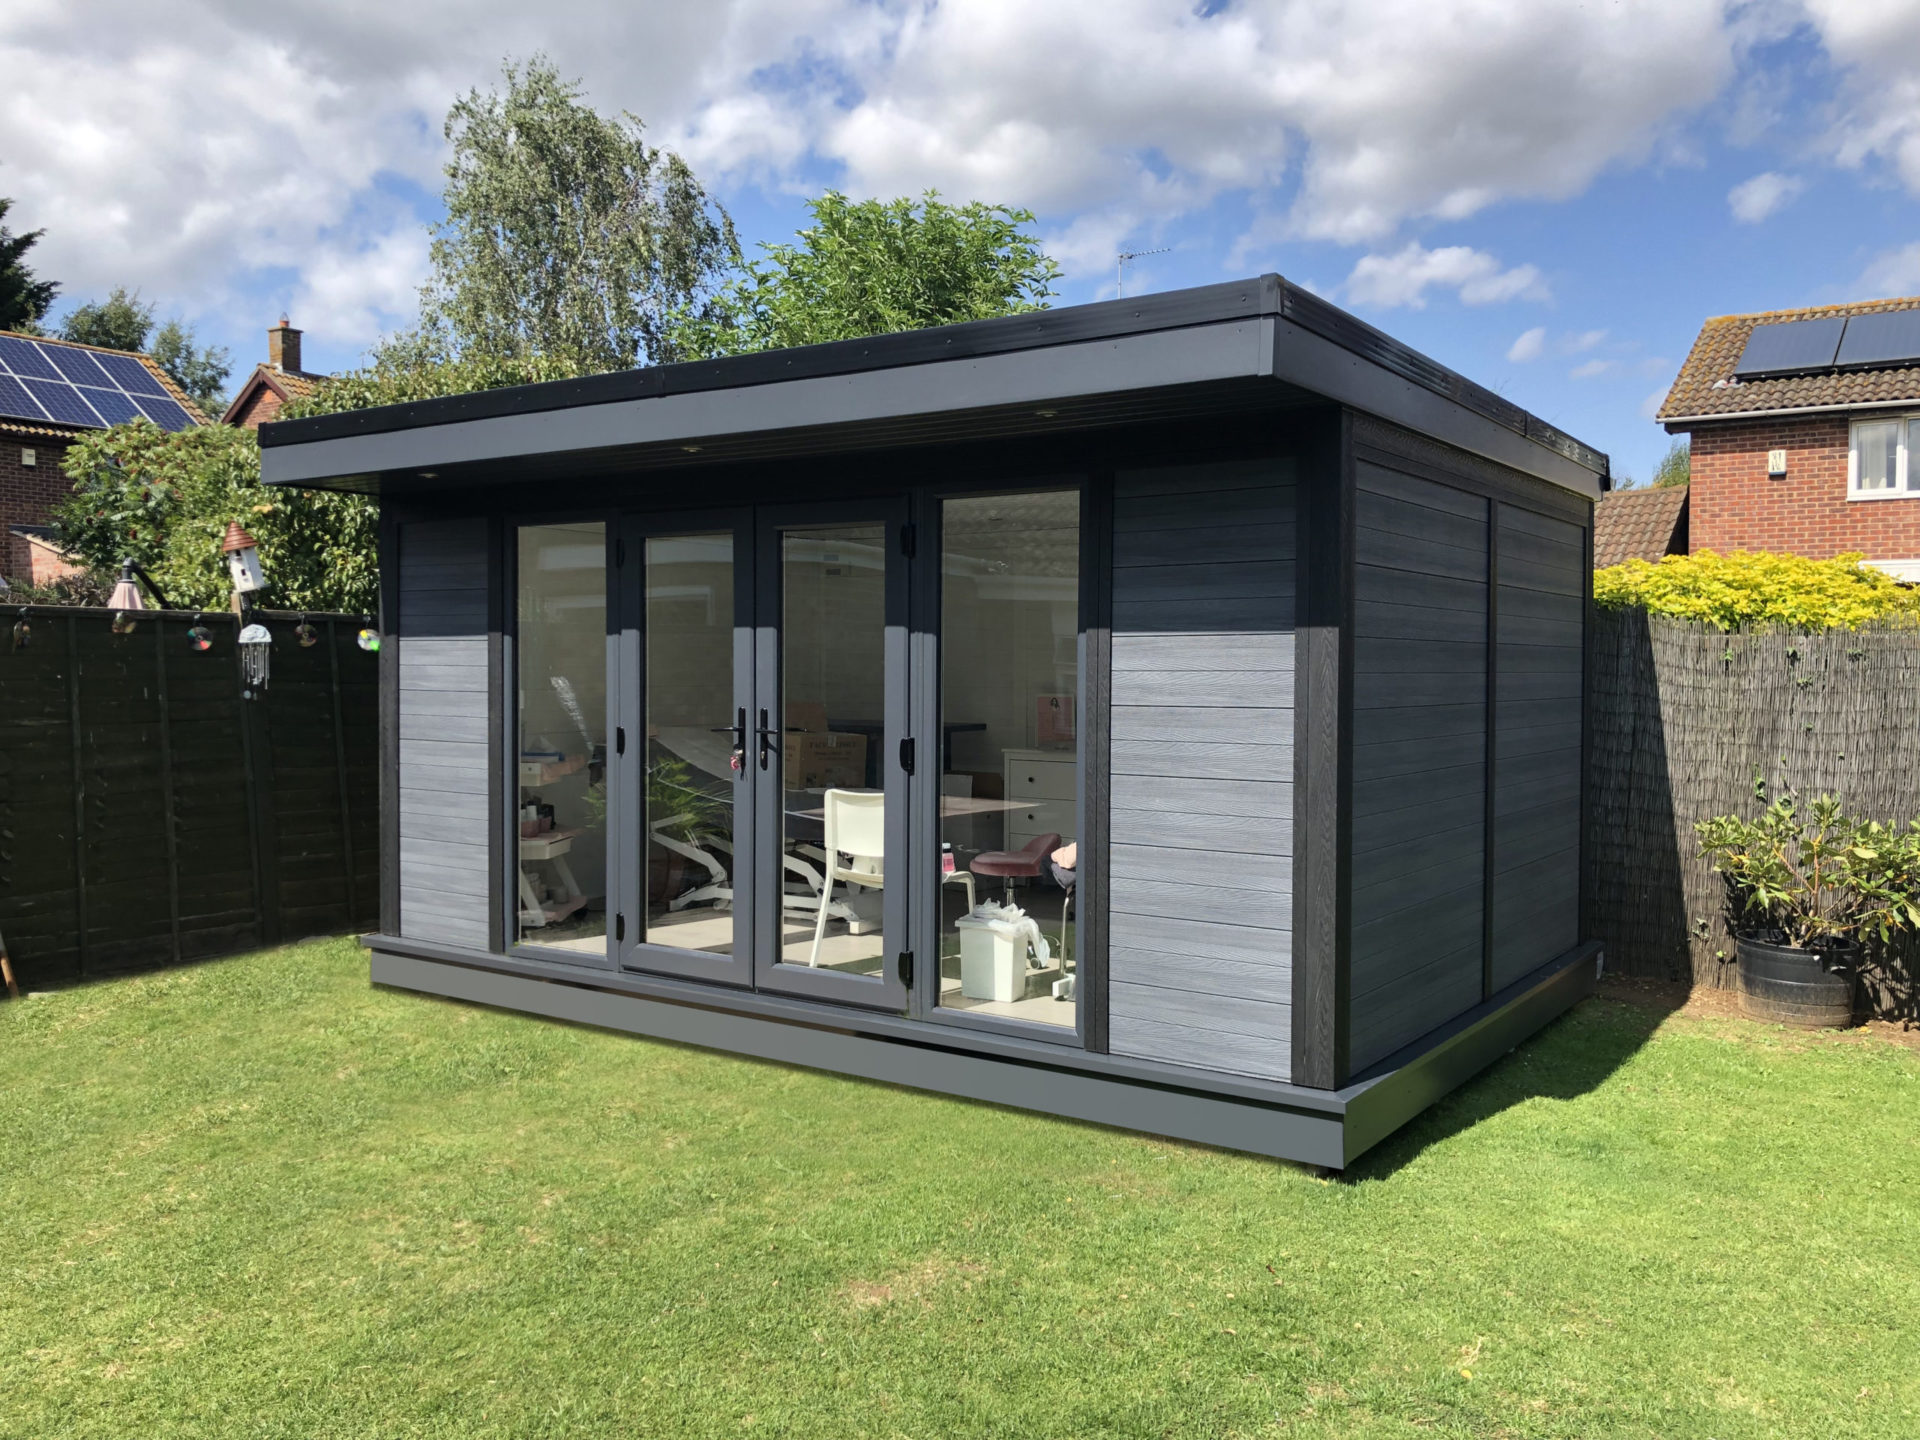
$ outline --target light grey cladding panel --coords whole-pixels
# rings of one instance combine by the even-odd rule
[[[1492,892],[1492,984],[1498,989],[1552,959],[1578,942],[1583,659],[1582,634],[1587,575],[1586,535],[1581,527],[1503,504],[1498,507],[1496,635],[1494,825]]]
[[[1293,462],[1271,459],[1125,472],[1116,478],[1114,519],[1110,840],[1109,1049],[1118,1054],[1280,1080],[1290,1079],[1295,530]]]
[[[1484,940],[1489,502],[1484,498],[1368,463],[1357,466],[1355,581],[1353,759],[1353,924],[1349,1045],[1352,1066],[1360,1070],[1479,1002],[1482,993]]]
[[[398,664],[399,784],[401,935],[490,949],[488,801],[494,756],[489,708],[488,529],[484,520],[410,522],[400,527],[398,572],[399,614]]]

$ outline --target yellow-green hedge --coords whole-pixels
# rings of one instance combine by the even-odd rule
[[[1637,559],[1594,572],[1595,603],[1612,608],[1641,607],[1653,613],[1711,624],[1724,631],[1768,625],[1809,632],[1855,627],[1873,621],[1911,619],[1920,613],[1920,592],[1898,584],[1887,573],[1862,565],[1859,553],[1822,560],[1741,550],[1725,555],[1703,551],[1688,555],[1667,556],[1655,563]]]

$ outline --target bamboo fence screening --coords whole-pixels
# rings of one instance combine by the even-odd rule
[[[1756,814],[1755,774],[1808,796],[1832,792],[1849,811],[1903,824],[1920,813],[1920,631],[1879,627],[1819,634],[1728,633],[1635,610],[1595,609],[1590,645],[1587,933],[1606,941],[1609,970],[1720,987],[1735,985],[1721,882],[1698,852],[1693,822],[1720,813]],[[1911,953],[1892,956],[1868,984],[1869,1003],[1884,1018],[1911,1018],[1914,1004]]]
[[[195,959],[378,923],[378,658],[357,644],[362,616],[253,614],[272,634],[269,681],[256,700],[245,698],[235,615],[132,611],[133,629],[116,635],[110,610],[9,606],[0,622],[0,928],[22,979],[46,984],[149,963]]]

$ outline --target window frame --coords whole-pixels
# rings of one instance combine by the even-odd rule
[[[1920,475],[1911,462],[1914,432],[1920,425],[1920,412],[1907,412],[1850,419],[1847,467],[1847,501],[1871,502],[1920,498]],[[1861,429],[1867,425],[1894,424],[1900,428],[1895,452],[1895,483],[1887,489],[1864,490],[1860,484]]]

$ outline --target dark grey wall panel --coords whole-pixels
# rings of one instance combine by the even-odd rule
[[[492,949],[489,919],[488,786],[494,763],[488,705],[488,530],[484,520],[412,522],[399,527],[398,610],[399,855],[402,936]]]
[[[1583,666],[1581,628],[1587,584],[1586,537],[1579,526],[1502,503],[1496,511],[1497,536],[1494,828],[1492,864],[1491,984],[1498,989],[1543,964],[1578,941],[1578,914]]]
[[[1295,529],[1292,462],[1278,459],[1120,473],[1115,479],[1114,520],[1110,843],[1109,1052],[1281,1080],[1290,1079]]]
[[[1349,1053],[1356,1072],[1469,1008],[1483,998],[1489,503],[1487,499],[1364,461],[1357,466],[1354,616],[1353,922]]]

